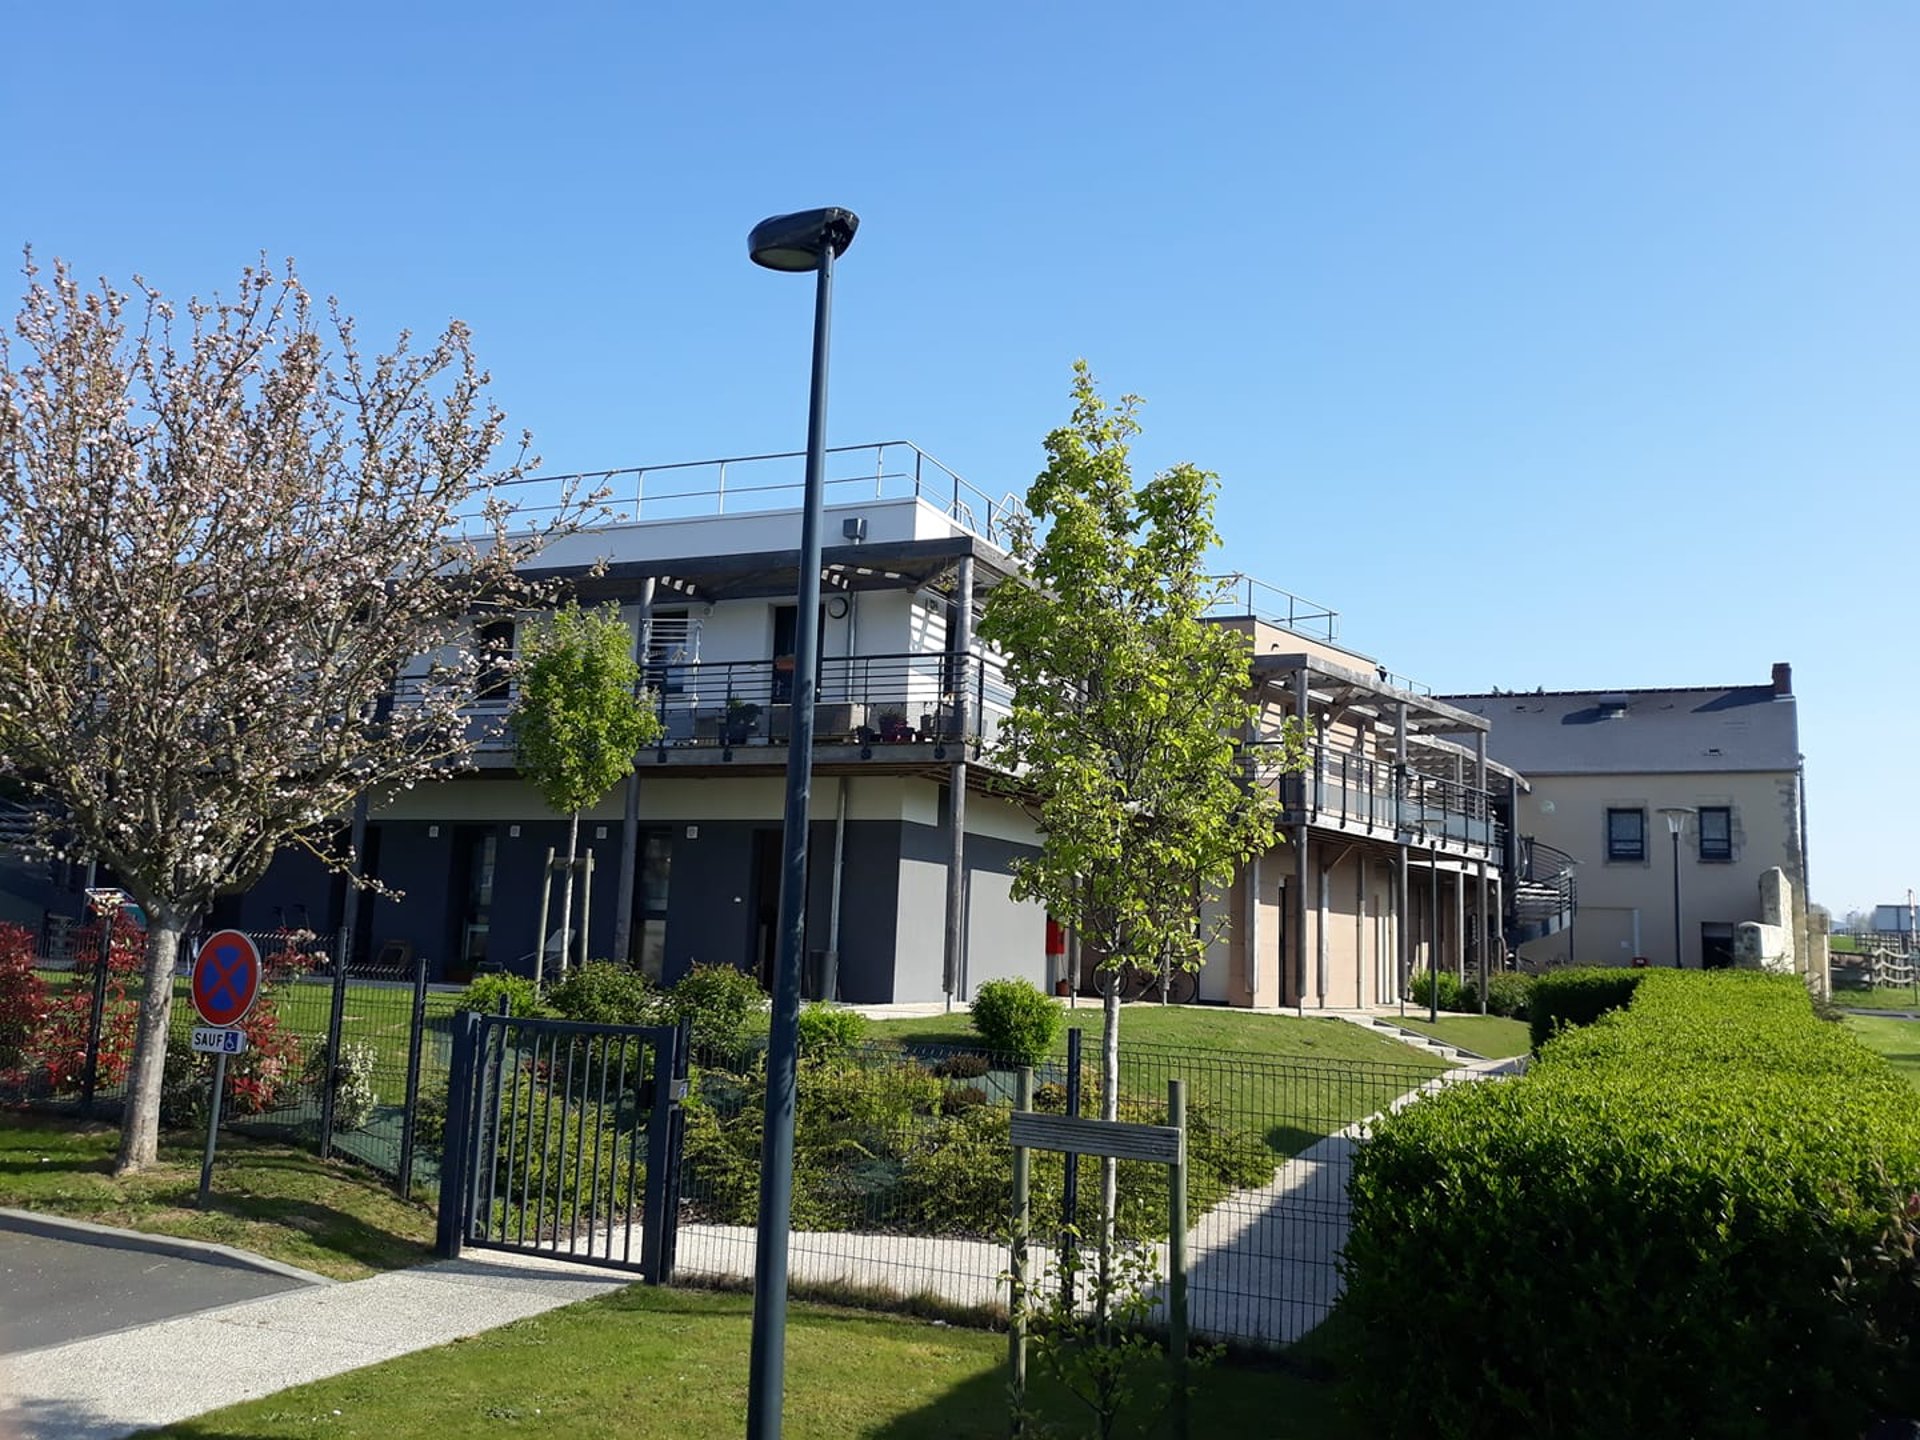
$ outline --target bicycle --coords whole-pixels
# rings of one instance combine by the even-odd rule
[[[1093,980],[1094,991],[1103,998],[1112,990],[1116,990],[1120,999],[1131,1001],[1158,1000],[1169,1004],[1186,1005],[1197,1000],[1198,981],[1196,972],[1164,965],[1149,967],[1127,962],[1119,966],[1096,970]]]

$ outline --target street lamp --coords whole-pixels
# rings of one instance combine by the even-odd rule
[[[1692,807],[1673,806],[1660,808],[1659,812],[1666,820],[1672,841],[1673,869],[1673,900],[1674,968],[1682,968],[1681,903],[1680,840],[1687,818],[1697,813]]]
[[[853,211],[825,208],[768,218],[751,230],[749,253],[755,264],[780,272],[815,272],[817,280],[796,626],[777,942],[767,1065],[748,1404],[748,1440],[777,1440],[781,1429],[795,1105],[797,1035],[804,928],[811,769],[819,627],[813,622],[820,606],[821,538],[829,323],[833,261],[850,246],[859,221]]]

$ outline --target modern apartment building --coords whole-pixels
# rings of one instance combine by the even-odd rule
[[[1522,945],[1522,955],[1540,961],[1617,964],[1641,957],[1661,966],[1675,963],[1675,876],[1679,877],[1679,964],[1694,967],[1732,964],[1736,925],[1761,919],[1761,877],[1777,866],[1790,884],[1798,955],[1806,956],[1804,783],[1790,665],[1782,663],[1766,685],[1455,695],[1447,703],[1488,723],[1490,753],[1525,774],[1531,788],[1521,799],[1519,826],[1577,862],[1578,912],[1576,924]]]
[[[1339,640],[1337,612],[1241,576],[1214,618],[1246,635],[1252,647],[1258,722],[1247,746],[1253,773],[1276,790],[1283,808],[1282,842],[1244,866],[1226,897],[1203,918],[1214,939],[1199,978],[1200,998],[1237,1005],[1360,1008],[1399,1000],[1407,973],[1432,966],[1473,973],[1484,947],[1491,962],[1520,900],[1509,853],[1510,817],[1525,780],[1488,754],[1489,721],[1436,697]],[[1291,720],[1308,739],[1308,765],[1297,773],[1276,776],[1262,764]]]
[[[855,1002],[932,1001],[1004,974],[1045,978],[1045,914],[1009,897],[1013,862],[1036,844],[1033,822],[1003,795],[983,755],[1008,707],[996,660],[972,642],[973,615],[986,589],[1012,572],[1004,529],[1018,502],[980,493],[908,443],[838,448],[830,454],[810,834],[807,991]],[[769,975],[775,946],[784,786],[794,682],[801,457],[793,454],[616,472],[603,477],[626,514],[553,544],[532,574],[564,581],[583,604],[615,606],[633,629],[666,730],[628,789],[619,787],[582,819],[582,844],[594,853],[586,947],[593,956],[618,956],[669,982],[695,964],[728,964]],[[364,853],[366,870],[402,896],[370,898],[360,906],[354,952],[425,954],[436,978],[459,978],[485,965],[531,973],[548,850],[565,853],[566,825],[516,773],[511,738],[500,724],[514,697],[509,677],[483,682],[471,713],[487,734],[471,772],[385,800],[373,810]],[[219,921],[259,929],[285,920],[325,928],[342,923],[345,885],[296,855],[283,855],[259,887],[226,905]],[[521,619],[488,621],[478,639],[508,646]]]

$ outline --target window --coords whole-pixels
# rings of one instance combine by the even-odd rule
[[[1612,861],[1644,862],[1646,858],[1646,814],[1644,809],[1620,809],[1610,808],[1607,812],[1607,860]]]
[[[1726,863],[1732,861],[1731,807],[1701,807],[1698,812],[1699,840],[1699,861],[1706,863]]]
[[[511,697],[510,667],[514,652],[515,622],[511,619],[501,619],[479,625],[476,629],[475,638],[478,666],[475,693],[476,702],[506,703]]]

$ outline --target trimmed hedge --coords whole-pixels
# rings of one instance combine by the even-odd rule
[[[1529,1018],[1534,978],[1528,974],[1504,973],[1489,974],[1487,1014],[1525,1020]],[[1469,974],[1464,981],[1452,972],[1442,971],[1439,976],[1439,1006],[1440,1010],[1464,1013],[1478,1013],[1480,1009],[1478,974]],[[1430,972],[1422,970],[1412,974],[1409,987],[1409,1000],[1415,1005],[1431,1004],[1429,996],[1433,980]]]
[[[1588,1025],[1610,1011],[1627,1006],[1648,970],[1612,967],[1585,967],[1546,972],[1534,979],[1528,1002],[1532,1049],[1537,1053],[1561,1027]]]
[[[1912,1338],[1920,1308],[1920,1095],[1842,1028],[1818,1022],[1798,980],[1740,972],[1639,971],[1631,1006],[1551,1040],[1524,1078],[1449,1088],[1380,1122],[1355,1161],[1345,1303],[1358,1348],[1352,1399],[1378,1433],[1410,1438],[1535,1434],[1578,1440],[1624,1437],[1858,1436],[1875,1417],[1920,1414],[1920,1371]]]

